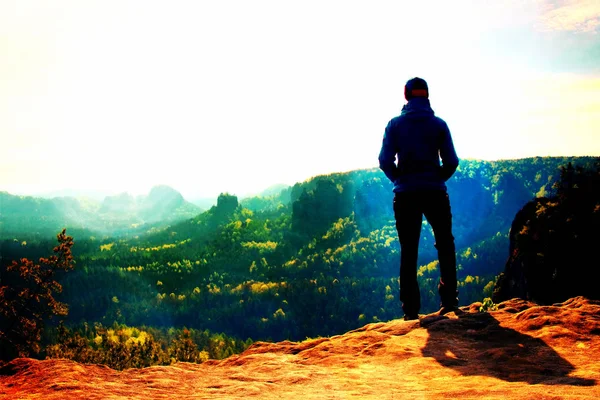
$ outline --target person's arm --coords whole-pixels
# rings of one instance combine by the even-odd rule
[[[379,156],[379,164],[380,168],[391,182],[394,183],[397,176],[397,167],[395,163],[396,157],[396,150],[393,145],[390,134],[391,128],[391,120],[387,126],[384,134],[383,141]]]
[[[444,181],[446,181],[453,175],[457,168],[459,160],[456,154],[451,135],[448,127],[446,123],[442,123],[442,139],[440,149],[440,157],[442,161],[441,172],[441,176]]]

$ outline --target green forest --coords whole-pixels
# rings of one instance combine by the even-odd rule
[[[107,363],[121,368],[167,362],[171,359],[200,362],[209,358],[221,358],[242,351],[254,341],[298,340],[340,334],[372,322],[391,320],[403,316],[398,296],[399,248],[392,208],[392,185],[378,168],[318,176],[286,188],[273,195],[239,199],[234,194],[222,193],[213,207],[194,216],[161,215],[165,223],[130,224],[130,233],[121,224],[117,232],[95,231],[93,226],[72,223],[61,226],[73,239],[74,269],[56,273],[63,291],[55,298],[68,306],[68,315],[47,321],[42,340],[45,346],[40,354]],[[523,159],[494,161],[462,160],[454,176],[448,182],[457,254],[460,306],[492,297],[493,288],[509,257],[509,230],[517,212],[529,201],[555,195],[562,165],[571,164],[591,169],[597,159],[590,157],[540,157]],[[45,237],[32,227],[50,219],[34,200],[3,193],[0,215],[2,267],[2,284],[12,279],[7,268],[13,259],[37,259],[53,252],[57,230]],[[432,230],[424,219],[420,242],[418,279],[421,288],[422,314],[439,309],[437,257]],[[110,347],[117,353],[135,350],[152,362],[107,361],[99,350]],[[194,209],[178,200],[180,214]],[[20,217],[7,214],[6,202]],[[61,214],[51,210],[54,222]]]

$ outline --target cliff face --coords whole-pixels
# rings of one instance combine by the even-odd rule
[[[203,364],[178,363],[174,365],[117,371],[99,365],[83,365],[64,360],[46,360],[18,359],[0,368],[0,398],[37,399],[139,399],[208,398],[239,399],[251,397],[270,399],[292,398],[313,399],[418,399],[427,398],[546,399],[561,398],[600,399],[600,303],[579,297],[553,306],[539,306],[523,300],[511,300],[500,304],[498,311],[480,314],[478,303],[442,317],[430,315],[418,321],[393,321],[368,325],[342,335],[299,342],[257,343],[243,353],[221,361],[210,361]]]
[[[551,304],[579,295],[594,299],[600,299],[600,167],[595,171],[576,170],[572,167],[563,170],[563,175],[557,189],[557,195],[551,198],[536,199],[526,204],[517,214],[512,224],[510,234],[510,252],[504,273],[498,279],[494,292],[493,301],[498,302],[516,297],[532,300],[541,304]]]

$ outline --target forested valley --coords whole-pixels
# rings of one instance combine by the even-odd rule
[[[62,326],[54,319],[47,322],[43,339],[48,347],[40,354],[77,357],[59,342],[95,351],[111,342],[123,344],[119,351],[146,341],[157,347],[151,363],[165,363],[170,358],[194,361],[224,357],[244,350],[253,341],[295,340],[340,334],[372,322],[401,318],[398,278],[400,253],[392,209],[392,185],[377,168],[318,176],[287,188],[274,195],[239,199],[233,194],[222,193],[214,207],[194,217],[163,226],[138,227],[133,235],[109,236],[82,226],[66,233],[73,235],[74,270],[57,274],[63,290],[57,297],[70,308]],[[448,182],[457,255],[460,305],[492,297],[493,287],[509,256],[509,230],[517,212],[531,199],[554,196],[563,166],[569,163],[591,169],[598,160],[591,157],[538,157],[525,159],[493,161],[462,160],[456,173]],[[25,257],[35,260],[50,253],[56,244],[52,237],[28,234],[32,219],[20,218],[29,225],[19,226],[19,218],[10,218],[0,209],[3,232],[1,247],[3,277],[10,262]],[[439,308],[437,256],[431,227],[424,221],[420,241],[418,274],[424,314]],[[88,361],[102,361],[101,356],[88,353]],[[132,366],[123,361],[120,366]]]

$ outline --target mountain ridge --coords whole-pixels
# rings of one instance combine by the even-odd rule
[[[14,195],[4,191],[0,192],[0,222],[3,237],[14,236],[21,236],[25,233],[51,237],[63,228],[84,230],[99,234],[119,236],[130,231],[136,231],[140,225],[158,224],[163,226],[169,223],[191,218],[203,212],[201,208],[185,200],[181,194],[173,188],[163,185],[157,185],[150,190],[148,194],[135,197],[126,192],[106,197],[100,202],[90,199],[71,197],[56,197],[48,199],[41,197]]]

